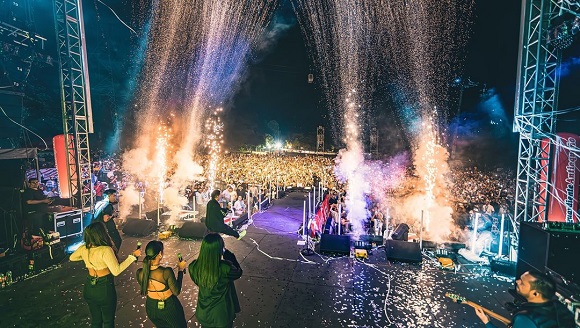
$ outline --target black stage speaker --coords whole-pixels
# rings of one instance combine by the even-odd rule
[[[516,263],[511,261],[500,259],[492,259],[490,262],[490,267],[493,272],[501,273],[506,275],[513,276],[515,277],[516,273]]]
[[[155,221],[145,219],[127,218],[124,226],[122,232],[130,236],[141,237],[147,236],[151,234],[156,231],[156,226]]]
[[[551,231],[543,229],[539,223],[526,222],[522,222],[520,226],[520,236],[518,252],[518,259],[516,273],[516,278],[528,270],[536,270],[546,274],[547,269],[560,275],[569,281],[577,284],[580,283],[580,261],[578,261],[576,252],[580,249],[580,232],[573,232]]]
[[[545,274],[546,260],[546,254],[549,244],[549,234],[541,228],[541,224],[529,222],[522,222],[520,226],[520,238],[518,248],[518,257],[516,271],[516,277],[518,277],[525,272],[531,270],[539,271]]]
[[[204,223],[191,221],[186,221],[183,225],[179,230],[177,235],[181,238],[190,239],[203,239],[206,234],[207,229]]]
[[[397,240],[408,241],[408,235],[409,227],[407,224],[403,223],[398,225],[394,231],[391,236],[393,240]]]
[[[15,236],[20,239],[20,232],[23,225],[21,193],[19,188],[11,187],[0,187],[0,247],[11,248],[14,246],[14,242]]]
[[[422,262],[422,256],[420,247],[419,243],[388,239],[385,247],[386,255],[388,260],[393,260],[402,262],[406,262],[417,263]]]
[[[237,229],[243,225],[248,222],[248,213],[246,212],[241,215],[233,221],[232,225],[234,229]],[[204,221],[201,222],[205,222],[205,219]]]
[[[350,236],[346,235],[338,235],[322,234],[320,242],[320,253],[327,253],[344,254],[349,255],[350,251],[351,243]]]

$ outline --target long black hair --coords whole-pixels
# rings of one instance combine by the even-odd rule
[[[107,246],[111,247],[114,251],[115,255],[117,255],[117,250],[110,236],[104,223],[99,221],[97,221],[88,225],[85,229],[83,238],[85,245],[87,249],[100,246]]]
[[[140,289],[141,295],[147,295],[147,289],[149,280],[150,272],[150,264],[153,259],[163,251],[163,243],[159,241],[153,240],[148,243],[145,249],[145,253],[146,255],[143,261],[142,278],[140,284]]]
[[[215,233],[211,233],[206,235],[202,242],[198,258],[191,270],[190,274],[195,282],[200,287],[210,289],[214,287],[219,279],[220,265],[224,247],[224,242],[221,236]]]

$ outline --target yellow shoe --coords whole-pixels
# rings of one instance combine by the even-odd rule
[[[246,230],[244,230],[239,233],[239,237],[237,239],[239,240],[243,238],[246,234]]]

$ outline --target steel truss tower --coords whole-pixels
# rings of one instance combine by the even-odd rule
[[[64,134],[70,136],[66,139],[67,163],[71,196],[71,206],[77,207],[86,210],[93,208],[89,138],[89,133],[93,132],[92,114],[89,83],[87,59],[82,11],[82,0],[54,0],[54,12],[60,73],[63,126]],[[83,183],[89,183],[89,188],[84,188]]]
[[[370,152],[374,159],[376,159],[378,155],[379,151],[377,150],[379,149],[378,144],[378,131],[376,127],[372,127],[371,129],[369,139],[370,137],[369,143],[370,141]]]
[[[520,133],[516,184],[515,207],[514,215],[517,222],[530,221],[543,221],[547,212],[548,187],[550,183],[549,169],[551,162],[550,156],[551,142],[541,142],[546,138],[551,138],[555,129],[559,84],[559,77],[557,68],[560,63],[561,51],[549,44],[548,33],[552,20],[560,15],[565,11],[570,12],[575,8],[565,8],[567,1],[557,0],[523,0],[522,8],[519,58],[513,130]]]
[[[323,126],[318,126],[317,129],[317,137],[316,152],[323,152],[325,151],[324,140],[324,136],[325,130]]]

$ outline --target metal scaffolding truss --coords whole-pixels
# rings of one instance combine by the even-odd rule
[[[92,116],[86,50],[84,36],[84,27],[82,15],[82,5],[81,0],[54,0],[54,10],[60,73],[62,110],[63,116],[63,131],[67,136],[66,148],[69,155],[66,156],[71,194],[71,205],[86,210],[93,207],[91,179],[91,167],[89,141],[89,133],[93,133]],[[89,184],[88,188],[83,184]]]
[[[378,141],[378,131],[376,127],[372,127],[370,133],[369,139],[370,147],[370,152],[371,154],[375,159],[379,152]]]
[[[516,222],[529,221],[544,221],[547,209],[548,187],[550,178],[549,169],[551,164],[550,155],[552,146],[551,142],[542,142],[543,138],[549,141],[555,129],[559,82],[559,77],[557,68],[560,63],[560,51],[548,43],[548,33],[552,20],[566,11],[574,10],[573,6],[562,0],[523,0],[522,5],[520,47],[518,65],[518,79],[516,89],[515,114],[513,130],[520,133],[516,184],[515,207],[514,215]]]
[[[324,142],[324,138],[325,130],[323,126],[318,126],[317,129],[317,137],[316,152],[324,152],[325,148]]]
[[[16,44],[27,47],[34,46],[41,49],[44,49],[44,43],[47,39],[35,33],[32,33],[11,25],[5,22],[0,22],[0,35],[5,35],[13,39],[11,40]]]

